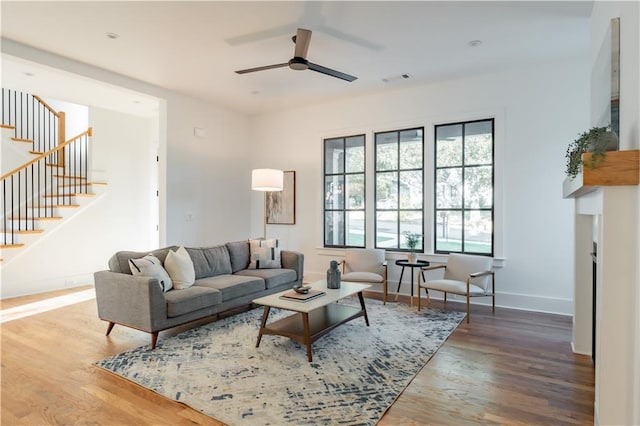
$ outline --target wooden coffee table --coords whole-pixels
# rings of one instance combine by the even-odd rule
[[[288,290],[253,300],[253,303],[265,306],[256,346],[259,347],[263,335],[278,335],[287,337],[307,346],[308,361],[312,363],[312,343],[338,326],[359,317],[363,316],[368,327],[369,323],[362,291],[370,287],[370,285],[350,282],[341,282],[341,289],[328,289],[324,280],[311,284],[312,289],[324,291],[326,294],[304,302],[283,299],[279,297],[291,290]],[[267,320],[272,307],[291,311],[295,314],[267,324]],[[336,303],[337,301],[357,293],[360,303],[359,307]]]

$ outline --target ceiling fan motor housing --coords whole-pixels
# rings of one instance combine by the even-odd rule
[[[308,69],[308,62],[305,58],[299,57],[293,57],[292,59],[288,61],[289,68],[293,69],[294,70],[304,70]]]

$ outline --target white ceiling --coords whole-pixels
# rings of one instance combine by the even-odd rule
[[[589,50],[589,18],[592,2],[568,1],[424,2],[370,1],[344,2],[243,2],[200,1],[196,2],[21,2],[1,1],[1,37],[251,114],[276,109],[422,84],[580,56],[587,57]],[[308,70],[298,71],[282,68],[241,75],[234,70],[286,62],[293,56],[294,45],[290,38],[299,26],[313,31],[307,58],[312,62],[357,76],[357,80],[351,83]],[[26,63],[4,59],[2,72],[25,73]],[[470,47],[468,42],[481,39],[482,45]],[[119,34],[117,40],[106,37],[108,32]],[[410,79],[401,79],[401,74],[408,74]],[[62,89],[67,83],[60,83],[55,86]]]

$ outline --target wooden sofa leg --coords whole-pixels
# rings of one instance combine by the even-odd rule
[[[106,332],[106,336],[110,336],[109,335],[115,325],[115,323],[113,322],[109,322],[108,327]]]
[[[154,349],[155,349],[158,337],[158,333],[160,332],[155,332],[151,333],[151,348]]]

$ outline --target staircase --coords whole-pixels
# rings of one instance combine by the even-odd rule
[[[90,182],[89,142],[93,132],[91,128],[67,140],[65,136],[65,114],[54,110],[37,96],[2,88],[2,123],[0,127],[2,134],[2,145],[0,189],[0,265],[6,264],[42,240],[51,231],[61,226],[93,201],[106,184],[101,182]]]

